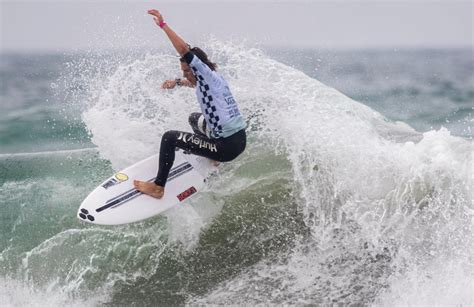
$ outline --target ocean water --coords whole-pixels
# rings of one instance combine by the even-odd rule
[[[198,109],[192,89],[160,90],[162,80],[179,76],[179,66],[173,53],[160,51],[59,54],[2,54],[0,66],[0,228],[0,306],[152,306],[218,304],[263,304],[298,305],[314,304],[409,305],[473,305],[474,261],[473,208],[472,113],[474,105],[474,63],[471,50],[385,50],[345,51],[276,49],[263,50],[210,39],[204,47],[219,65],[248,121],[248,148],[237,160],[220,166],[220,175],[209,183],[206,191],[160,216],[139,223],[112,227],[87,225],[75,217],[78,206],[91,190],[113,172],[157,152],[161,135],[168,129],[187,129],[187,114]]]

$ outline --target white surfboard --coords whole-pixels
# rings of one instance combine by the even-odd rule
[[[154,155],[131,166],[117,173],[100,184],[96,189],[92,191],[82,203],[78,211],[78,218],[87,222],[104,225],[117,225],[140,221],[162,213],[199,192],[204,186],[205,179],[217,169],[207,158],[183,153],[181,150],[176,152],[175,161],[168,177],[164,195],[162,199],[157,199],[142,193],[135,189],[133,185],[133,180],[137,180],[153,182],[157,174],[159,154]]]

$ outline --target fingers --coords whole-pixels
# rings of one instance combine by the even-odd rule
[[[158,18],[161,18],[161,14],[158,10],[152,9],[150,10],[148,10],[148,14],[155,16]]]
[[[160,26],[160,24],[164,22],[163,16],[161,14],[158,10],[152,9],[150,10],[148,10],[147,13],[153,16],[154,16],[154,20],[156,24]]]
[[[168,80],[164,82],[161,87],[163,89],[171,89],[175,87],[176,85],[176,81],[172,80]]]

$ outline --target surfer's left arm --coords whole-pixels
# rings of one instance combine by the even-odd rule
[[[185,79],[177,78],[173,80],[168,80],[164,81],[162,85],[162,89],[172,89],[176,87],[176,86],[185,87],[194,87],[191,83],[191,82]]]
[[[189,52],[189,45],[176,33],[168,26],[163,17],[159,11],[154,9],[150,9],[152,10],[148,10],[148,14],[154,16],[155,23],[165,32],[178,53],[179,53],[180,57]]]

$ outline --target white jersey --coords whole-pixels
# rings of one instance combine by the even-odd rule
[[[207,125],[211,131],[211,136],[214,138],[228,137],[241,130],[246,127],[245,121],[241,115],[237,105],[226,81],[220,74],[212,70],[195,55],[191,52],[183,56],[193,71],[196,78],[196,94]]]

